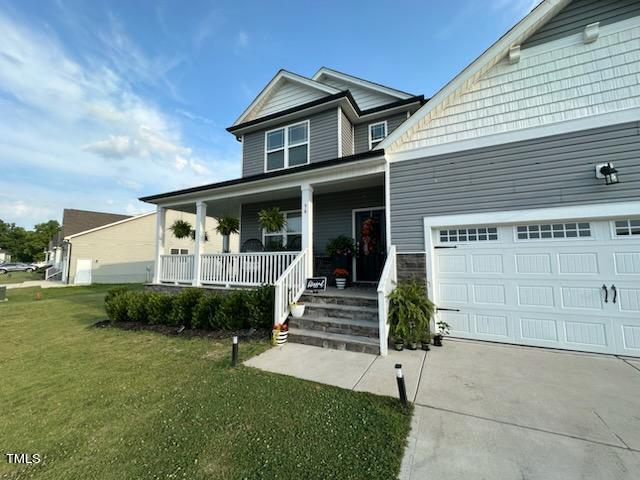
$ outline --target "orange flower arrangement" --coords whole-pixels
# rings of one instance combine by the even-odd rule
[[[337,278],[348,278],[349,276],[349,272],[347,269],[341,268],[337,268],[333,271],[333,275]]]

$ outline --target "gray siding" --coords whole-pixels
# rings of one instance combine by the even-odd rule
[[[387,122],[387,135],[388,135],[407,119],[407,112],[405,111],[388,117],[378,119],[365,123],[355,125],[354,131],[355,152],[356,154],[368,151],[369,149],[368,128],[369,124],[376,123],[386,120]]]
[[[342,156],[347,156],[353,154],[353,127],[350,121],[342,111]]]
[[[314,196],[314,255],[323,255],[328,242],[339,235],[346,235],[352,238],[352,209],[372,207],[379,207],[384,205],[384,186],[319,195]],[[252,238],[262,239],[262,234],[259,227],[257,215],[260,209],[278,206],[282,210],[300,210],[300,197],[288,199],[277,200],[255,204],[246,204],[242,205],[241,232],[241,244]]]
[[[604,203],[640,200],[640,121],[624,124],[449,154],[391,164],[391,213],[392,243],[404,252],[424,250],[423,217],[474,212],[537,208],[589,203]],[[603,180],[595,178],[594,165],[608,161],[613,162],[620,173],[620,184],[607,187]]]
[[[523,44],[523,48],[537,45],[582,32],[586,25],[599,21],[601,26],[613,23],[636,16],[640,16],[640,2],[636,0],[574,0],[562,10]]]
[[[246,176],[264,173],[265,147],[265,132],[271,130],[309,119],[310,123],[310,163],[318,162],[338,157],[337,108],[333,108],[313,115],[288,122],[244,135],[243,146],[243,162],[242,175]]]

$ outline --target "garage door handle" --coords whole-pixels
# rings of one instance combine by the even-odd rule
[[[440,245],[438,246],[434,246],[434,249],[454,249],[458,247],[456,246],[444,246]]]
[[[602,289],[603,289],[605,293],[605,297],[604,302],[607,303],[608,303],[608,291],[607,286],[603,284]]]
[[[445,308],[436,307],[438,311],[448,311],[459,312],[460,310],[461,309]]]
[[[612,290],[614,294],[612,302],[613,303],[615,304],[617,299],[617,290],[615,286],[615,285],[612,284],[611,289]]]

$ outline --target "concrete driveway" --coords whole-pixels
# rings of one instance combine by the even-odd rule
[[[415,398],[415,411],[409,443],[402,466],[401,479],[429,480],[476,479],[640,479],[640,360],[448,339],[444,348],[433,348],[426,358]]]

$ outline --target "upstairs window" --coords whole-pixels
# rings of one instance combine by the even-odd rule
[[[309,121],[300,123],[266,132],[266,141],[265,170],[270,171],[302,165],[307,164],[309,160]]]
[[[387,122],[383,121],[369,125],[369,149],[371,150],[376,146],[386,137],[387,133]]]

